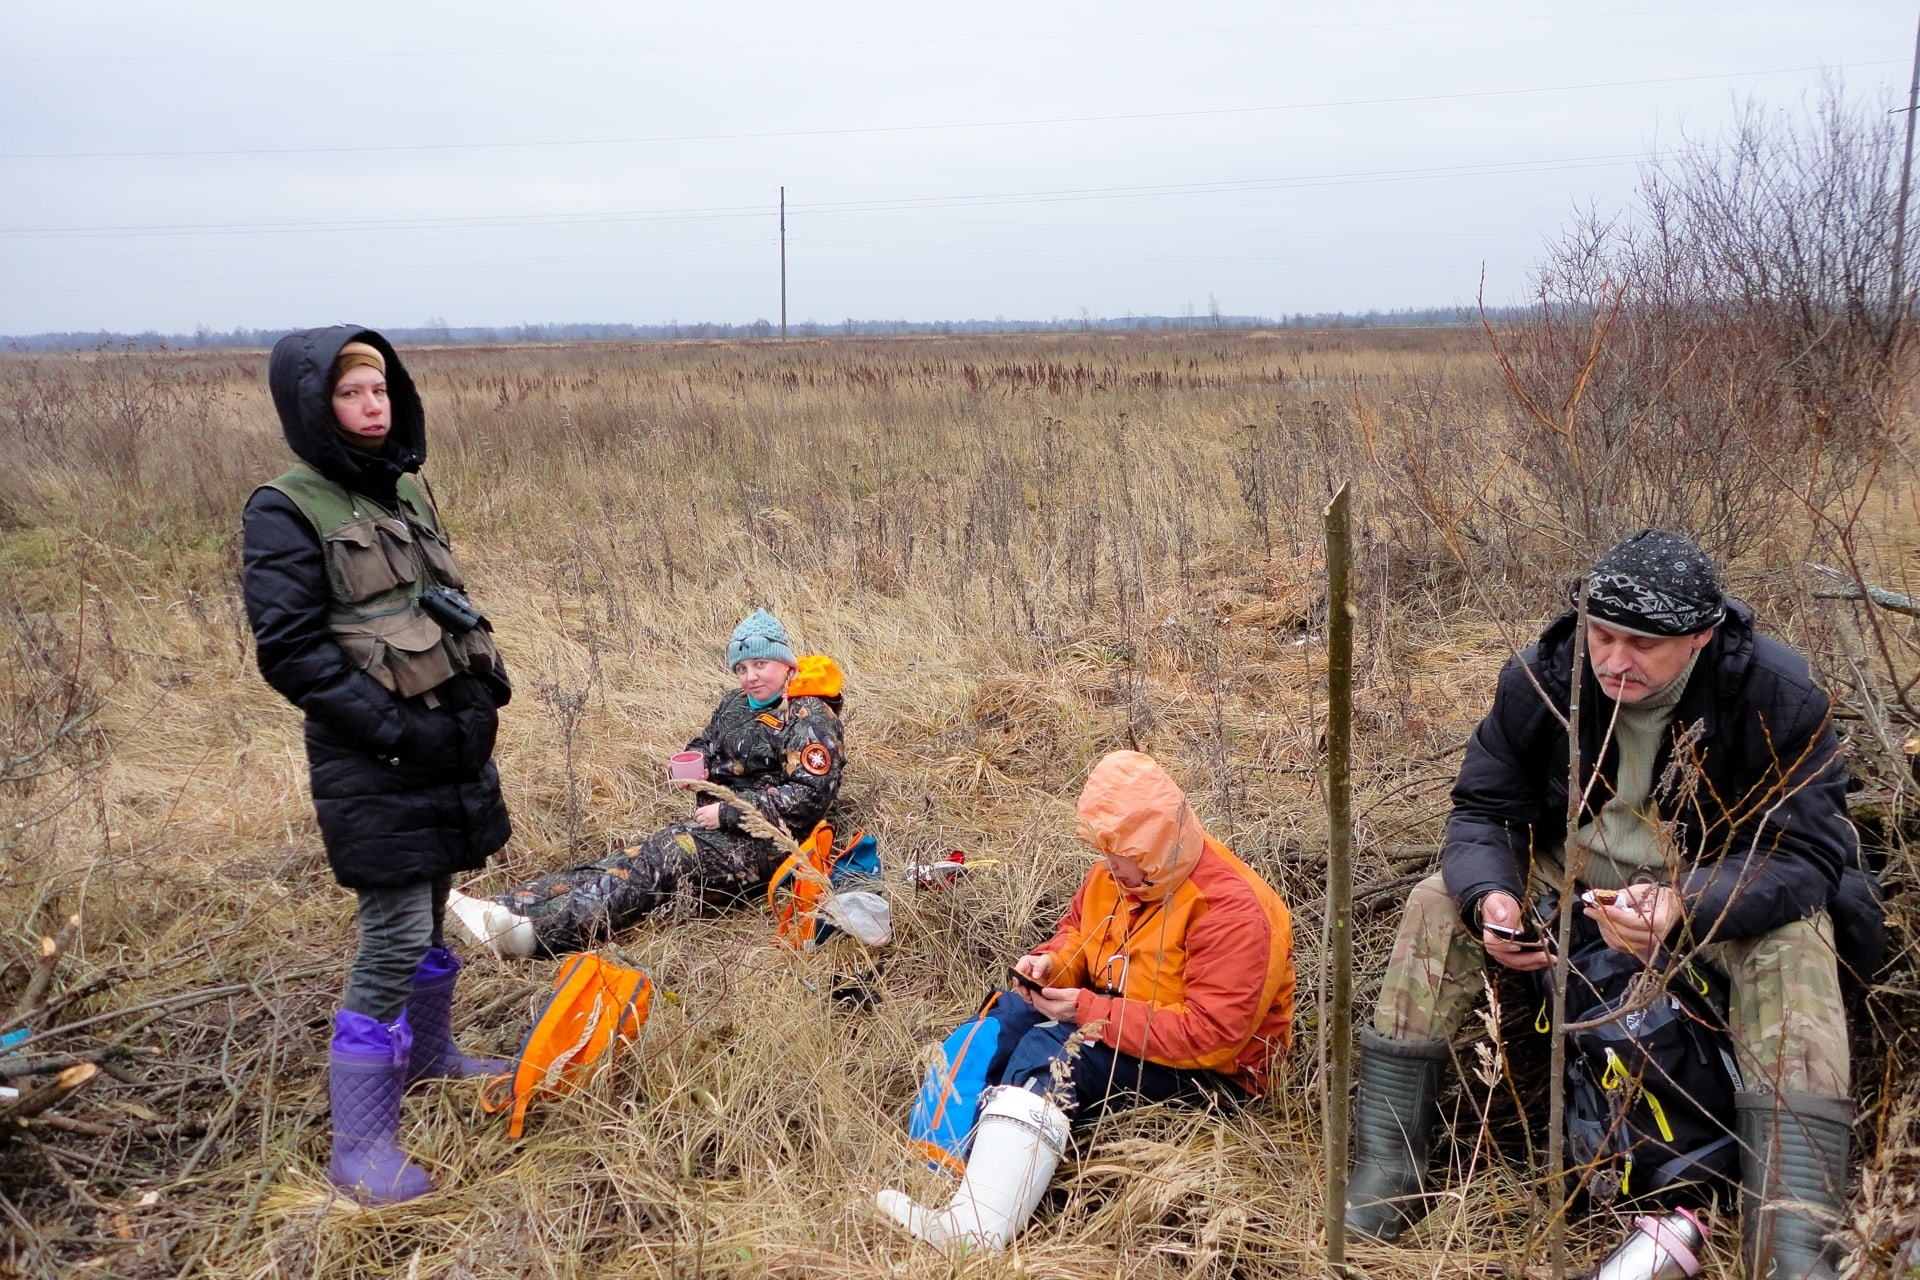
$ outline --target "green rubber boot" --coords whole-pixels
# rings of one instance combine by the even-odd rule
[[[1367,1028],[1361,1030],[1357,1098],[1353,1121],[1357,1154],[1349,1178],[1344,1209],[1347,1232],[1381,1242],[1391,1242],[1426,1212],[1425,1191],[1432,1136],[1439,1117],[1438,1094],[1450,1053],[1445,1041],[1395,1041]]]
[[[1838,1267],[1837,1251],[1826,1238],[1842,1221],[1854,1108],[1850,1099],[1795,1093],[1776,1095],[1743,1092],[1736,1096],[1737,1137],[1740,1145],[1742,1243],[1749,1280],[1834,1280]]]

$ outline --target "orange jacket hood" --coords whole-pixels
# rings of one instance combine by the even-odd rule
[[[843,675],[835,660],[826,654],[800,655],[794,674],[790,679],[785,691],[787,697],[810,696],[831,699],[842,697]]]
[[[1129,897],[1148,902],[1162,899],[1190,875],[1205,846],[1206,834],[1182,790],[1151,756],[1132,751],[1115,751],[1103,757],[1093,768],[1078,802],[1078,837],[1101,853],[1122,856],[1138,863],[1147,880],[1143,886],[1125,888]]]

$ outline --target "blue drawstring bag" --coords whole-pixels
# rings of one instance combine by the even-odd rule
[[[882,869],[875,838],[860,832],[849,845],[839,853],[828,876],[831,889],[835,892],[844,892],[854,888],[857,882],[876,882],[882,877]],[[840,931],[839,926],[821,919],[809,946],[818,946]]]
[[[917,1095],[909,1123],[909,1144],[935,1168],[963,1175],[989,1067],[998,1046],[1002,1023],[989,1015],[1000,994],[995,993],[975,1018],[957,1027],[942,1044],[940,1060],[932,1064]]]
[[[883,872],[874,837],[860,832],[848,848],[841,853],[830,874],[830,881],[835,891],[851,887],[851,882],[857,880],[878,880]]]

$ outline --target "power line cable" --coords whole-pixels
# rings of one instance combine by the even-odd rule
[[[1100,201],[1188,195],[1236,194],[1263,191],[1578,170],[1719,154],[1724,148],[1700,146],[1663,153],[1625,152],[1526,160],[1193,182],[881,198],[864,200],[795,202],[790,211],[817,216],[906,212],[921,210]],[[0,240],[311,234],[345,231],[431,231],[760,218],[769,216],[769,206],[756,204],[531,214],[491,214],[438,217],[189,224],[131,224],[84,227],[0,227]]]
[[[48,55],[22,54],[0,56],[0,64],[100,64],[264,62],[321,62],[375,60],[469,59],[677,54],[706,52],[739,53],[845,49],[1001,45],[1020,43],[1082,43],[1195,37],[1255,35],[1572,22],[1698,15],[1739,15],[1819,9],[1905,6],[1906,0],[1804,0],[1794,3],[1725,5],[1420,18],[1413,19],[1156,29],[1106,32],[1004,32],[986,36],[905,37],[852,40],[739,43],[726,42],[625,46],[489,49],[436,49],[303,52]]]
[[[919,253],[923,252],[1000,257],[1027,257],[1054,260],[1102,260],[1167,263],[1208,263],[1261,266],[1330,266],[1459,271],[1462,262],[1391,260],[1374,257],[1350,259],[1219,254],[1172,254],[1080,248],[1063,250],[991,246],[844,240],[809,237],[790,238],[790,246],[802,246]],[[1531,264],[1496,262],[1487,264],[1502,267],[1523,267]],[[1462,260],[1477,265],[1484,261],[1479,255],[1468,255]]]
[[[0,152],[0,161],[252,157],[274,155],[326,155],[535,149],[910,134],[935,132],[1225,117],[1312,110],[1486,99],[1845,70],[1842,66],[1818,65],[1528,87],[1262,105],[965,122],[604,138],[446,143],[420,143],[122,151]],[[1853,67],[1868,68],[1906,64],[1902,59],[1857,61]]]
[[[1159,184],[926,198],[914,198],[839,204],[826,202],[805,206],[805,211],[819,213],[887,211],[1131,198],[1166,195],[1217,194],[1454,178],[1609,167],[1692,155],[1711,156],[1724,148],[1692,148],[1660,155],[1637,152],[1531,161],[1483,162],[1468,165],[1424,167],[1175,184]]]

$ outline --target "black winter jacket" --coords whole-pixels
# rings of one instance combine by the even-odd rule
[[[346,887],[399,886],[479,867],[509,838],[509,821],[492,755],[498,723],[496,711],[511,695],[504,669],[486,679],[460,673],[434,691],[439,707],[391,693],[351,661],[327,628],[328,590],[320,538],[290,498],[264,487],[249,500],[243,518],[244,595],[261,671],[269,683],[303,711],[311,787],[322,835],[335,877]],[[419,395],[394,350],[380,335],[351,325],[291,334],[275,345],[268,379],[286,440],[295,454],[335,482],[392,507],[398,474],[417,471],[425,456],[424,415]],[[371,344],[385,356],[393,426],[379,454],[354,451],[338,436],[331,404],[330,368],[342,345],[355,340]]]
[[[1685,904],[1684,927],[1696,941],[1752,938],[1831,906],[1841,951],[1857,967],[1872,969],[1884,940],[1878,897],[1865,873],[1845,803],[1847,774],[1829,719],[1829,701],[1797,652],[1755,631],[1751,611],[1736,601],[1699,658],[1653,768],[1655,808],[1671,826],[1682,863],[1676,886]],[[1493,706],[1470,740],[1454,787],[1442,861],[1445,884],[1468,926],[1476,930],[1479,900],[1497,889],[1523,900],[1532,849],[1557,850],[1567,837],[1568,729],[1542,702],[1536,679],[1562,718],[1568,709],[1576,614],[1569,611],[1501,671]],[[1582,777],[1590,773],[1613,708],[1587,664],[1582,664]],[[1590,820],[1611,794],[1619,750],[1610,742],[1581,819]],[[1664,785],[1677,745],[1690,739],[1686,755],[1699,761],[1699,779],[1694,787]]]

